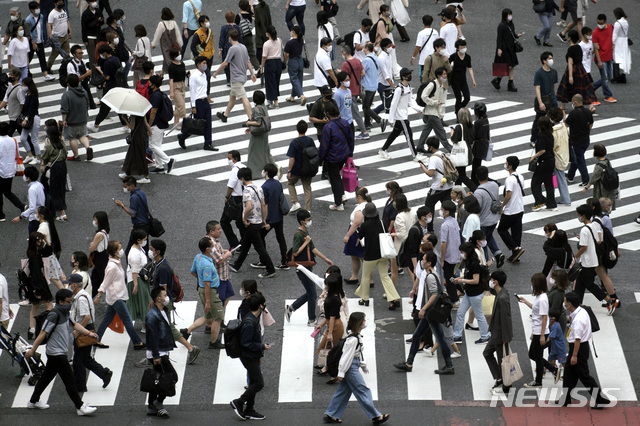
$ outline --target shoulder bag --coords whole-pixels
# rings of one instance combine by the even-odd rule
[[[388,233],[384,230],[384,226],[381,220],[380,222],[383,229],[383,232],[379,234],[379,244],[381,256],[383,258],[392,259],[396,259],[397,253],[393,241],[393,237]]]
[[[194,15],[197,21],[201,16],[201,11],[198,11],[192,1],[193,0],[188,0],[192,7],[194,14]]]
[[[261,124],[258,126],[250,126],[250,133],[257,136],[265,134],[271,130],[271,120],[268,114],[267,108],[263,106],[265,105],[261,105],[257,107],[259,108],[263,114],[261,117]]]
[[[318,60],[314,60],[315,63],[318,68],[321,72],[322,74],[325,78],[327,82],[327,84],[330,88],[334,88],[336,87],[336,83],[335,82],[320,66],[317,61]]]
[[[306,70],[307,69],[310,67],[310,62],[308,58],[306,47],[306,43],[303,42],[303,49],[304,53],[303,62],[303,66]]]
[[[529,161],[528,164],[528,170],[535,173],[536,170],[538,165],[538,160],[537,158],[532,161]],[[535,147],[532,151],[532,157],[535,152]]]
[[[293,267],[297,267],[299,265],[303,266],[307,268],[312,267],[316,265],[315,257],[313,253],[310,248],[308,243],[305,250],[304,250],[296,256],[294,257],[293,246],[289,249],[286,255],[287,259],[287,266]],[[294,238],[298,233],[302,234],[302,231],[297,231],[294,235]]]
[[[501,365],[503,385],[506,386],[510,386],[514,383],[522,378],[523,374],[519,364],[517,354],[512,352],[509,343],[503,346],[503,356]]]
[[[23,160],[23,159],[20,155],[17,141],[14,137],[14,141],[16,145],[16,171],[15,176],[23,176],[24,174],[25,168]]]
[[[160,220],[153,217],[151,213],[147,203],[145,201],[144,205],[147,210],[150,226],[149,235],[155,238],[159,237],[165,233],[165,230]],[[138,194],[138,198],[142,201],[142,196],[141,198]]]
[[[149,368],[144,371],[140,385],[140,391],[159,395],[172,396],[176,395],[175,385],[177,382],[177,374],[173,372],[165,372],[163,367],[162,371],[158,371],[153,368]]]
[[[205,132],[206,124],[206,120],[197,118],[193,114],[189,117],[183,118],[182,123],[182,131],[184,134],[204,136]]]
[[[139,72],[143,72],[142,65],[144,63],[148,61],[148,56],[144,55],[140,57],[136,55],[134,55],[133,61],[131,69],[133,71]],[[143,52],[146,52],[146,46],[143,39],[141,38],[137,41],[139,42],[137,43],[142,42],[143,50]]]
[[[165,31],[167,35],[168,36],[172,46],[171,47],[179,50],[181,49],[179,45],[177,44],[172,35],[170,30],[167,27],[165,22],[163,20],[163,25],[165,29]]]
[[[477,188],[484,190],[489,196],[491,200],[490,211],[495,214],[500,212],[502,208],[502,203],[498,200],[500,199],[494,199],[490,192],[485,188]]]
[[[78,335],[75,339],[75,343],[78,348],[84,348],[82,347],[92,346],[99,341],[98,339],[90,336],[84,335]],[[90,308],[91,325],[93,326],[94,322],[93,315]],[[89,309],[90,307],[89,298],[85,295],[81,295],[86,299],[89,304]]]
[[[432,306],[427,311],[427,318],[432,321],[442,324],[451,324],[451,312],[453,305],[447,293],[446,294],[438,278],[435,274],[431,273],[435,277],[438,287],[438,294]]]
[[[514,40],[514,49],[516,53],[524,52],[523,51],[524,49],[522,45],[517,39],[511,28],[509,26],[509,31],[512,36]]]

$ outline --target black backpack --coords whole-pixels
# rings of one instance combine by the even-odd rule
[[[435,80],[431,80],[431,81],[424,83],[422,83],[418,89],[417,93],[416,102],[419,106],[424,107],[426,106],[426,104],[422,98],[422,94],[428,84],[433,83],[434,85],[433,89],[431,91],[428,96],[430,98],[434,96],[437,86],[437,84]]]
[[[372,27],[369,33],[369,41],[370,39],[371,43],[375,43],[375,42],[377,35],[377,28],[380,21],[382,21],[386,24],[384,25],[387,26],[386,20],[385,22],[384,19],[380,18]]]
[[[46,310],[39,314],[34,317],[35,321],[35,332],[34,337],[37,338],[42,330],[45,321],[50,312],[54,311],[57,316],[56,322],[51,332],[47,333],[44,339],[40,344],[46,344],[56,327],[57,327],[60,315],[58,311],[55,308],[51,310]]]
[[[59,70],[59,82],[62,87],[65,88],[67,87],[67,83],[66,81],[68,74],[67,70],[69,62],[70,63],[72,63],[72,59],[73,58],[69,57],[62,60]],[[78,67],[74,64],[75,69],[76,67],[76,71],[78,71]]]
[[[248,318],[246,318],[241,321],[236,319],[229,321],[226,330],[224,334],[225,348],[227,355],[232,358],[239,358],[242,352],[241,337],[241,331],[242,327],[245,323],[252,322],[254,323],[254,327],[258,325],[256,322]]]
[[[600,330],[599,322],[598,321],[596,316],[590,306],[585,305],[581,305],[582,308],[588,313],[590,320],[592,331],[591,329],[592,333],[594,333]]]
[[[327,357],[327,361],[326,365],[328,373],[332,377],[337,377],[339,372],[339,365],[340,361],[343,351],[344,344],[348,338],[353,337],[357,338],[357,336],[352,335],[348,335],[346,338],[342,339],[337,343],[333,345]],[[361,346],[359,340],[357,346]]]
[[[355,54],[355,41],[354,43],[355,34],[359,31],[352,31],[344,36],[343,39],[345,45],[351,47],[353,53],[354,52]]]
[[[619,177],[617,171],[612,167],[610,162],[608,160],[606,165],[601,163],[595,163],[603,169],[603,173],[602,184],[604,188],[609,191],[616,190],[619,186]]]
[[[617,264],[618,258],[618,242],[609,229],[604,226],[600,218],[596,217],[595,216],[594,221],[599,223],[603,232],[603,236],[602,243],[599,244],[600,256],[600,264],[608,269],[612,269]],[[595,246],[598,246],[597,241]]]
[[[319,152],[312,140],[311,141],[311,145],[306,148],[298,138],[297,138],[293,140],[298,142],[302,150],[302,164],[301,171],[302,177],[313,177],[317,174],[319,167]]]
[[[164,121],[168,122],[172,120],[173,116],[173,106],[172,102],[168,96],[164,92],[160,92],[162,97],[162,105],[158,112],[158,116]]]

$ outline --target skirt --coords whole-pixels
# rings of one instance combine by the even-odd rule
[[[65,192],[67,175],[67,167],[65,159],[60,161],[55,161],[50,168],[49,189],[49,207],[52,212],[67,210],[66,201],[66,196]]]
[[[574,81],[573,85],[569,84],[569,72],[567,68],[558,87],[556,96],[558,101],[564,103],[569,103],[574,95],[578,94],[582,95],[584,104],[587,105],[594,103],[597,99],[593,87],[593,80],[590,74],[586,72],[581,62],[580,64],[574,65],[573,77]]]
[[[127,286],[129,298],[126,302],[127,308],[133,321],[141,321],[144,323],[146,315],[149,310],[149,303],[151,302],[150,289],[149,283],[139,278],[138,279],[138,291],[136,295],[132,294],[134,286],[133,282],[128,282]]]
[[[279,94],[280,96],[279,88],[282,71],[282,63],[280,59],[269,59],[265,61],[264,73],[264,77],[266,94],[266,99],[269,101],[277,101]]]
[[[64,274],[60,264],[59,261],[55,255],[51,255],[50,257],[49,255],[49,280],[53,279],[60,280]]]
[[[344,247],[343,254],[356,257],[363,258],[364,256],[364,247],[361,246],[358,241],[358,237],[357,233],[353,233]]]

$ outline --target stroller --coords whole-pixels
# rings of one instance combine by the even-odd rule
[[[40,354],[36,353],[32,358],[27,359],[25,356],[26,353],[32,346],[17,332],[14,338],[4,327],[0,327],[0,347],[6,351],[11,356],[12,364],[17,363],[25,373],[29,375],[28,383],[31,387],[35,385],[44,371],[45,367]]]

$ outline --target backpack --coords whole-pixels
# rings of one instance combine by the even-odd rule
[[[485,188],[477,188],[483,190],[489,194],[491,200],[490,211],[495,214],[500,212],[502,208],[502,204],[499,199],[494,199],[490,192]],[[519,179],[515,178],[519,181],[517,182],[520,183]]]
[[[172,120],[173,116],[173,104],[169,98],[164,92],[160,92],[162,99],[162,105],[158,112],[158,117],[164,121],[168,122]]]
[[[448,155],[442,153],[439,155],[433,154],[441,158],[444,167],[444,171],[436,170],[444,176],[447,181],[451,183],[455,182],[458,178],[459,174],[456,168],[451,161]]]
[[[418,89],[417,94],[416,102],[419,106],[424,107],[426,107],[426,104],[422,98],[422,94],[425,89],[428,85],[428,84],[433,83],[433,88],[429,94],[428,97],[430,98],[434,96],[437,86],[436,82],[437,81],[433,80],[425,83],[422,83]]]
[[[45,321],[50,312],[56,312],[57,318],[56,323],[51,331],[47,333],[44,339],[40,344],[46,344],[49,338],[57,326],[60,315],[55,308],[51,310],[46,310],[42,312],[34,317],[35,321],[35,332],[34,337],[37,338],[42,330]]]
[[[174,296],[173,302],[177,303],[182,301],[184,297],[184,293],[179,279],[176,273],[172,270],[173,275],[172,276],[173,281],[171,291],[173,298]]]
[[[280,194],[279,204],[279,208],[280,212],[283,216],[289,214],[291,207],[287,198],[283,193]]]
[[[355,43],[354,41],[355,35],[358,31],[357,30],[349,33],[344,36],[343,39],[345,45],[351,47],[353,52],[355,52]]]
[[[384,25],[387,26],[386,20],[385,22],[384,19],[380,18],[372,27],[369,33],[369,40],[373,43],[375,42],[377,35],[377,28],[380,21],[382,21],[386,24]]]
[[[69,57],[62,60],[59,70],[59,82],[62,87],[65,88],[67,87],[67,83],[66,81],[68,74],[67,70],[69,62],[70,63],[72,63],[73,58]],[[76,67],[76,71],[78,71],[78,67],[74,64],[75,69]]]
[[[603,233],[603,238],[602,243],[599,244],[601,248],[600,264],[608,269],[614,268],[617,263],[618,259],[617,255],[618,253],[618,242],[609,229],[604,226],[600,218],[596,217],[593,221],[597,221],[600,225],[602,229]]]
[[[246,318],[241,321],[234,319],[228,322],[226,330],[224,333],[225,349],[228,356],[232,358],[240,358],[242,351],[241,339],[242,335],[241,331],[242,327],[245,323],[254,322],[254,327],[258,325],[251,319]]]
[[[489,268],[485,265],[480,265],[479,281],[479,285],[482,286],[483,290],[486,291],[490,291],[489,283],[490,279],[490,273]]]
[[[239,24],[241,31],[241,33],[243,37],[247,37],[252,35],[252,26],[251,22],[240,15]]]
[[[317,174],[319,167],[319,154],[318,150],[312,140],[311,146],[304,147],[301,141],[297,138],[293,140],[298,142],[302,151],[302,164],[301,171],[302,177],[313,177]]]
[[[619,177],[617,172],[611,165],[607,160],[607,165],[600,163],[596,163],[596,165],[601,167],[603,170],[602,184],[604,188],[609,191],[616,190],[619,186]]]
[[[149,87],[149,80],[143,85],[141,80],[139,80],[136,87],[136,92],[143,96],[144,97],[148,100],[150,100]]]
[[[590,306],[585,305],[581,305],[582,308],[586,311],[589,316],[590,322],[591,323],[592,333],[594,333],[600,330],[599,322],[598,321],[596,316]]]
[[[339,365],[340,361],[343,351],[344,344],[348,338],[353,337],[357,338],[357,336],[352,335],[348,335],[346,338],[342,339],[337,343],[333,345],[328,355],[326,364],[327,370],[331,377],[337,377],[339,372]],[[361,346],[359,340],[357,346]]]

